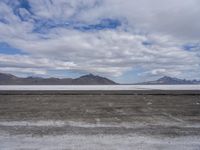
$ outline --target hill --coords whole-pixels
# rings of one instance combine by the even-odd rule
[[[166,85],[166,84],[170,85],[185,84],[200,84],[200,81],[194,80],[190,80],[175,78],[167,76],[165,76],[159,79],[154,81],[151,81],[139,83],[136,84],[145,85]]]
[[[113,81],[104,77],[98,76],[96,76],[92,74],[85,75],[75,79],[69,78],[62,78],[64,79],[56,78],[48,78],[32,77],[22,78],[15,76],[11,74],[0,73],[0,85],[113,85],[118,84]]]

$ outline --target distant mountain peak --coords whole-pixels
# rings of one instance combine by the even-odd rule
[[[25,79],[44,79],[41,77],[33,76],[29,76]]]
[[[163,76],[165,77],[162,77],[156,81],[162,81],[166,82],[171,81],[180,81],[181,79],[176,78],[168,76]]]
[[[93,85],[98,85],[96,84],[105,85],[103,84],[108,85],[118,84],[113,81],[104,77],[99,76],[92,74],[86,74],[88,75],[84,75],[74,80],[75,85],[76,84],[80,83],[81,84],[87,85],[85,84],[92,82]]]
[[[16,79],[17,77],[11,74],[4,73],[0,73],[0,78],[1,80],[5,80]]]
[[[171,79],[174,80],[179,78],[168,76],[164,76],[158,79],[159,80]]]
[[[83,77],[89,77],[90,78],[91,77],[92,78],[97,76],[91,73],[89,74],[87,74],[80,77],[80,78]]]
[[[159,79],[157,80],[161,80],[170,79],[175,79],[172,77],[168,76],[164,76]]]
[[[162,85],[166,84],[170,84],[171,85],[175,84],[173,85],[178,84],[200,84],[200,81],[195,80],[191,80],[181,79],[173,77],[168,76],[164,76],[158,79],[158,80],[146,82],[140,83],[138,84],[150,84],[148,85],[153,84],[159,84],[157,85],[162,84],[160,85],[164,84]]]

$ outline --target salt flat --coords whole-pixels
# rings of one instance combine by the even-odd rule
[[[98,90],[104,91],[108,90],[112,91],[121,90],[125,91],[126,90],[200,90],[200,85],[63,85],[65,86],[61,85],[0,85],[0,90],[3,91],[13,90],[18,91],[22,91],[26,90],[33,91],[50,91],[64,91],[62,90],[71,91],[69,90],[78,91],[85,90],[96,91],[100,91]]]

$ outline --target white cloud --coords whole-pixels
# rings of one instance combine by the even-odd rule
[[[189,0],[185,1],[179,0],[168,0],[164,1],[156,0],[125,0],[127,1],[121,0],[104,0],[104,3],[100,7],[86,11],[80,15],[79,19],[90,21],[93,21],[100,18],[109,17],[124,18],[127,20],[130,27],[131,28],[137,31],[146,31],[147,33],[152,32],[172,35],[178,38],[190,40],[199,40],[200,32],[200,19],[196,19],[200,17],[200,4],[199,0]]]
[[[46,74],[48,70],[53,70],[55,69],[60,70],[64,70],[73,69],[77,66],[72,62],[67,62],[55,60],[51,60],[46,58],[36,57],[27,56],[21,55],[4,55],[0,54],[0,70],[8,72],[9,71],[14,71],[27,73],[42,74]]]
[[[0,41],[5,42],[16,48],[23,50],[29,56],[21,55],[0,55],[0,70],[19,70],[25,67],[24,72],[33,72],[41,74],[45,74],[49,70],[72,70],[96,73],[112,76],[119,76],[134,68],[139,67],[145,70],[143,75],[151,75],[156,76],[165,75],[189,77],[190,72],[193,79],[199,76],[200,63],[198,51],[184,51],[181,46],[189,42],[198,42],[198,38],[200,34],[200,20],[197,19],[200,15],[199,1],[195,0],[181,1],[183,0],[169,0],[165,1],[155,0],[154,1],[144,0],[139,1],[135,0],[104,0],[100,1],[94,0],[79,0],[73,1],[55,0],[51,2],[50,0],[29,0],[31,6],[31,10],[36,15],[31,15],[27,10],[22,8],[19,10],[21,15],[27,19],[23,21],[15,15],[10,7],[4,3],[0,2],[0,18],[6,15],[7,24],[0,22]],[[32,32],[36,25],[34,19],[46,20],[44,19],[52,20],[57,24],[71,19],[74,21],[93,24],[97,23],[102,18],[111,18],[118,19],[122,22],[122,26],[118,28],[110,30],[109,29],[84,32],[70,28],[58,27],[47,29],[47,33],[38,33]],[[142,42],[150,42],[146,46]],[[40,72],[42,70],[45,72]]]

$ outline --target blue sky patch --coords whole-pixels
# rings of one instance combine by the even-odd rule
[[[113,19],[102,19],[99,23],[95,24],[88,25],[84,24],[82,25],[75,25],[75,27],[73,28],[83,31],[98,30],[111,29],[115,29],[120,26],[121,26],[121,22],[119,20]]]
[[[145,46],[149,46],[153,45],[153,43],[149,41],[144,41],[141,43]]]
[[[146,70],[144,70],[144,69],[138,66],[134,67],[136,68],[133,68],[130,70],[126,72],[121,76],[116,77],[112,77],[113,80],[119,83],[129,84],[136,83],[143,81],[141,76],[139,75]]]
[[[29,0],[17,0],[15,1],[5,1],[7,4],[8,5],[10,6],[14,14],[19,17],[22,21],[27,21],[28,19],[28,17],[26,16],[22,16],[20,13],[20,8],[26,9],[26,11],[33,15],[32,10],[31,12],[31,7],[28,1]]]
[[[121,22],[119,20],[115,19],[102,19],[99,23],[95,24],[86,24],[78,22],[72,21],[61,22],[53,20],[36,20],[35,25],[35,30],[34,28],[33,32],[44,33],[48,32],[50,29],[57,28],[62,27],[60,28],[65,28],[79,30],[84,32],[85,31],[92,31],[108,29],[115,29],[120,26],[121,26]]]
[[[6,43],[2,42],[0,42],[0,54],[6,54],[10,55],[19,54],[26,54],[20,50],[16,48],[11,47],[11,46]]]
[[[192,43],[184,45],[183,44],[183,49],[187,51],[191,51],[199,49],[200,51],[200,43]]]
[[[20,8],[24,8],[28,10],[32,9],[31,8],[31,7],[28,1],[26,0],[19,0],[20,4],[19,8],[20,6]]]
[[[62,22],[54,20],[47,19],[49,20],[35,20],[35,29],[34,27],[33,32],[41,33],[45,33],[54,28],[60,28],[58,27],[67,28],[72,28],[72,27],[74,24],[74,22],[70,22],[66,21],[67,22]]]

